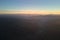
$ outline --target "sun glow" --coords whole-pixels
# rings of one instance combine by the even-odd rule
[[[0,14],[5,14],[3,13],[8,14],[40,14],[44,15],[49,14],[60,14],[60,11],[49,11],[37,10],[15,10],[13,11],[0,11]]]

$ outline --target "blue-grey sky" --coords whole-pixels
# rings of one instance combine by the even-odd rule
[[[53,10],[58,9],[60,9],[59,6],[60,8],[60,0],[0,0],[0,9],[4,9],[2,10],[7,9],[18,9],[16,10],[20,9],[18,10],[25,9],[35,9],[33,10],[38,9],[36,10],[45,9],[43,10],[47,9],[50,10],[51,9],[55,9]]]
[[[0,10],[45,10],[52,11],[56,11],[54,10],[60,11],[60,0],[0,0]]]

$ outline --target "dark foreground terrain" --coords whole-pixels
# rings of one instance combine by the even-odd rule
[[[38,16],[40,15],[37,16],[29,16],[25,15],[27,16],[23,15],[0,15],[0,40],[60,40],[60,15],[46,15],[45,16],[43,15]]]

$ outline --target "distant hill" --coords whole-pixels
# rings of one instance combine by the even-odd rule
[[[25,15],[21,14],[22,15],[16,14],[1,14],[0,17],[0,39],[3,40],[60,40],[60,15],[33,15],[35,16],[31,15],[33,16],[29,15]]]

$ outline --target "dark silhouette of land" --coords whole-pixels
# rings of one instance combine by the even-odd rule
[[[25,15],[21,14],[22,15],[15,14],[17,15],[11,14],[1,14],[0,17],[0,40],[60,40],[60,15],[37,15],[33,16],[29,15]]]

